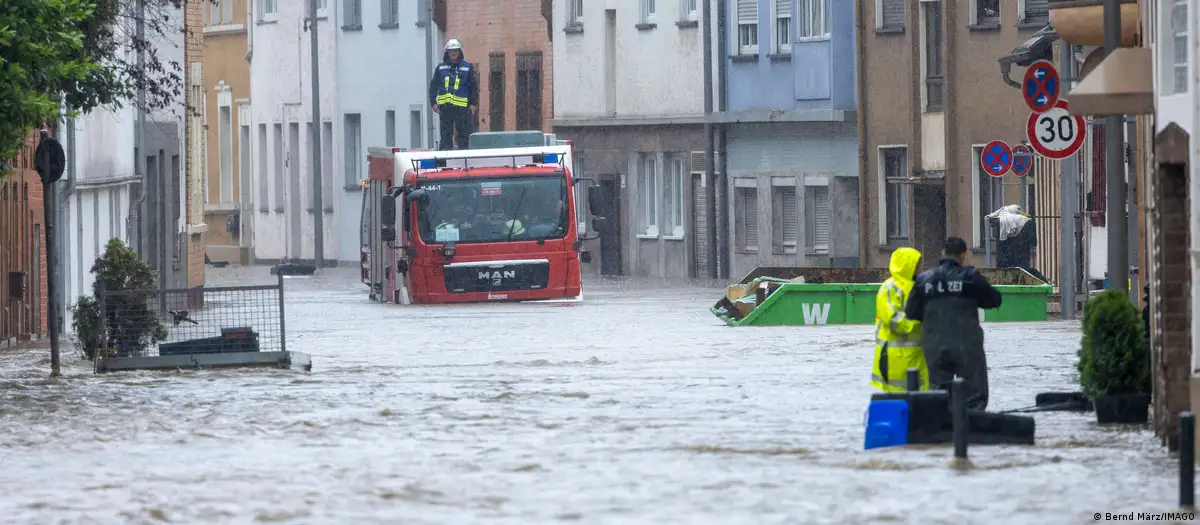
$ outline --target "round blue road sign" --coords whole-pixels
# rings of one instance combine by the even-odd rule
[[[1054,108],[1061,94],[1061,85],[1059,75],[1056,68],[1051,62],[1044,60],[1035,61],[1027,70],[1022,81],[1022,93],[1024,101],[1031,110],[1036,113],[1041,113]]]
[[[983,149],[980,160],[982,168],[991,176],[996,177],[1002,177],[1008,172],[1012,165],[1013,159],[1013,152],[1009,145],[1003,141],[996,140],[988,143]]]
[[[1020,177],[1025,177],[1031,170],[1034,157],[1032,149],[1024,144],[1019,144],[1012,147],[1012,159],[1011,172]]]

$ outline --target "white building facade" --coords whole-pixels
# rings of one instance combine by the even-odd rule
[[[180,247],[186,220],[183,213],[185,193],[182,153],[185,149],[183,138],[185,101],[182,92],[170,106],[146,112],[140,148],[138,142],[138,109],[131,101],[118,111],[100,107],[87,114],[63,122],[60,134],[67,158],[68,171],[59,187],[60,294],[66,304],[73,304],[78,296],[91,294],[94,277],[89,271],[96,258],[103,254],[109,240],[119,238],[135,249],[165,277],[160,285],[170,288],[186,287],[186,256]],[[169,70],[175,63],[183,67],[183,10],[165,7],[155,13],[169,17],[163,23],[162,35],[150,36],[156,57]],[[142,212],[142,231],[138,231],[137,208]],[[134,60],[133,51],[127,51],[126,59]]]
[[[362,194],[360,182],[367,176],[367,147],[390,145],[404,147],[427,145],[429,109],[425,107],[427,76],[432,67],[425,59],[427,26],[414,3],[397,0],[317,0],[318,8],[322,206],[324,225],[324,259],[357,263],[359,251],[359,218]],[[251,19],[255,21],[248,35],[251,73],[250,113],[252,129],[249,181],[256,214],[254,222],[254,258],[261,262],[314,259],[312,149],[312,90],[311,35],[305,29],[307,1],[252,0]]]
[[[332,196],[336,196],[338,237],[335,246],[337,260],[357,262],[360,253],[359,224],[362,193],[361,181],[367,178],[367,148],[375,146],[410,148],[430,148],[436,139],[437,119],[427,101],[428,76],[442,56],[442,37],[421,2],[398,0],[339,0],[335,67],[338,87],[333,125],[335,132]]]
[[[599,240],[587,243],[600,264],[585,265],[585,272],[618,275],[688,277],[704,273],[706,215],[703,205],[705,147],[702,0],[657,1],[643,0],[592,2],[555,0],[553,4],[553,46],[554,118],[551,125],[558,138],[574,141],[576,176],[596,178],[606,210],[590,210],[594,216],[602,213],[609,221]],[[713,52],[714,102],[720,89],[717,73],[721,54]],[[712,0],[710,25],[715,36],[719,3]]]

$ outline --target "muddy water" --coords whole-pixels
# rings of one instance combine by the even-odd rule
[[[585,302],[574,305],[479,305],[406,308],[369,304],[352,271],[335,270],[318,279],[288,281],[289,348],[313,354],[314,372],[246,371],[122,374],[97,377],[75,361],[65,381],[47,382],[45,357],[30,352],[0,355],[0,512],[4,523],[341,523],[364,524],[555,523],[1093,523],[1093,513],[1172,510],[1177,492],[1173,464],[1148,430],[1099,429],[1086,414],[1040,414],[1037,446],[972,448],[973,471],[950,469],[948,448],[863,451],[861,418],[867,397],[872,335],[868,327],[728,328],[706,311],[721,290],[697,286],[660,289],[642,282],[590,285]],[[1039,391],[1071,389],[1078,325],[1070,323],[987,324],[994,410],[1027,406]],[[212,282],[271,282],[264,268],[209,272]]]

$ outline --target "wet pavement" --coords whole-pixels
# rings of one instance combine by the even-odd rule
[[[64,381],[47,381],[48,357],[31,351],[0,354],[0,509],[2,523],[345,523],[349,524],[584,523],[807,523],[1038,524],[1095,523],[1094,513],[1174,511],[1177,493],[1175,464],[1148,429],[1098,428],[1091,414],[1038,413],[1037,447],[972,447],[973,471],[950,469],[950,448],[863,450],[862,414],[871,390],[867,382],[873,340],[870,326],[728,328],[706,310],[722,292],[720,287],[635,281],[588,283],[582,304],[499,304],[403,307],[369,303],[353,269],[337,269],[318,278],[287,280],[288,349],[313,354],[312,374],[272,370],[133,373],[96,376],[71,353]],[[994,411],[1028,406],[1037,392],[1073,390],[1077,322],[986,324]],[[209,283],[271,284],[266,268],[209,270]]]

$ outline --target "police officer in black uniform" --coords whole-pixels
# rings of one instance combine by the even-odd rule
[[[955,375],[963,378],[966,394],[966,404],[969,409],[985,410],[988,402],[988,379],[983,332],[979,322],[979,309],[994,309],[1001,306],[1002,296],[973,266],[965,266],[967,246],[963,238],[951,237],[945,241],[942,258],[935,267],[918,274],[905,308],[907,319],[922,321],[924,349],[928,365],[930,388],[949,391]]]
[[[468,149],[469,136],[473,130],[478,103],[478,75],[474,65],[466,61],[462,51],[462,44],[456,39],[451,39],[446,42],[443,60],[435,69],[428,90],[429,102],[440,117],[440,150]],[[457,137],[457,149],[453,146]]]

